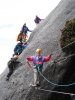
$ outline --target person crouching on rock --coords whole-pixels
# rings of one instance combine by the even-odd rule
[[[38,72],[40,71],[41,73],[43,68],[43,63],[46,62],[47,62],[51,59],[51,55],[46,56],[42,56],[41,53],[41,49],[37,49],[36,51],[36,55],[27,57],[26,63],[27,62],[29,66],[33,68],[34,76],[34,84],[31,85],[34,86],[40,86],[41,81],[40,77],[40,73]],[[30,65],[29,61],[32,61],[33,63],[33,67],[31,66]],[[37,70],[39,69],[39,71]]]
[[[9,69],[9,71],[6,78],[6,81],[9,81],[10,76],[12,75],[14,70],[15,70],[17,64],[21,62],[17,61],[18,57],[16,54],[15,56],[14,56],[9,60],[7,64]]]

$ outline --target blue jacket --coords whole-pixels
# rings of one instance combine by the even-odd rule
[[[25,49],[27,45],[22,43],[18,43],[15,47],[14,49],[14,53],[17,54],[21,54],[21,52]]]

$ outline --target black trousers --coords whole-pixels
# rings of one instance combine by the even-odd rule
[[[7,75],[8,78],[10,78],[10,77],[13,73],[16,68],[17,68],[17,64],[21,63],[19,61],[15,61],[15,60],[11,62],[9,63],[11,64],[8,64],[9,71]]]
[[[8,72],[7,76],[9,79],[10,77],[13,73],[14,69],[12,65],[10,68],[9,66],[9,74]]]

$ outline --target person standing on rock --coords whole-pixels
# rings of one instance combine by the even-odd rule
[[[28,31],[31,32],[33,31],[29,30],[29,29],[26,25],[26,23],[25,23],[22,28],[20,32],[20,33],[24,34],[25,38],[27,37],[27,33]]]
[[[31,85],[34,86],[40,86],[41,81],[40,77],[40,73],[38,72],[40,71],[41,73],[43,68],[43,63],[46,62],[47,62],[51,59],[51,55],[46,56],[42,56],[41,53],[41,49],[37,49],[36,51],[36,55],[27,57],[27,60],[26,61],[29,66],[33,69],[34,75],[34,84]],[[33,66],[30,65],[29,61],[32,61],[33,62]],[[39,69],[39,71],[37,70]]]

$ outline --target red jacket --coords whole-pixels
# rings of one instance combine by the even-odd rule
[[[34,66],[35,65],[38,64],[42,64],[42,66],[44,62],[48,62],[51,58],[51,55],[45,56],[39,56],[39,57],[35,55],[36,56],[31,56],[27,57],[28,62],[29,61],[33,61]]]

